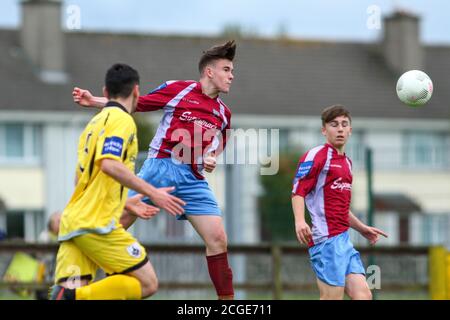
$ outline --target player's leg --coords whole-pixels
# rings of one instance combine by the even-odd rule
[[[93,234],[80,237],[80,241],[84,241],[83,246],[85,248],[84,252],[102,268],[107,274],[113,274],[105,279],[104,292],[99,292],[99,294],[103,294],[105,299],[138,299],[148,297],[154,294],[157,290],[158,286],[158,282],[156,274],[147,257],[145,249],[138,242],[130,233],[126,232],[123,228],[119,228],[106,235],[95,235]]]
[[[234,293],[232,282],[232,271],[228,263],[227,240],[220,209],[214,195],[209,186],[206,180],[199,179],[194,176],[189,166],[185,165],[180,165],[176,166],[171,163],[174,180],[176,183],[176,195],[182,199],[186,203],[184,215],[178,217],[179,220],[188,219],[194,228],[203,240],[206,247],[206,257],[209,273],[216,290],[219,299],[233,299]]]
[[[344,287],[338,286],[334,286],[327,284],[319,279],[317,277],[317,282],[320,294],[320,300],[342,300],[344,296]]]
[[[364,274],[352,274],[347,275],[346,279],[345,292],[352,300],[372,300],[372,294],[367,283]]]
[[[75,289],[87,285],[94,279],[97,268],[97,265],[90,259],[70,240],[61,243],[58,250],[55,271],[55,284],[51,289],[49,298],[53,300],[75,299]]]
[[[372,294],[367,283],[365,276],[365,270],[358,251],[354,249],[352,244],[352,248],[346,273],[346,277],[345,292],[351,299],[356,300],[372,300]]]
[[[327,239],[309,248],[309,252],[312,266],[317,278],[317,282],[320,293],[320,299],[325,300],[342,300],[344,296],[346,280],[346,276],[349,264],[349,260],[353,247],[349,246],[348,235],[346,232],[338,235]]]
[[[186,215],[189,221],[200,236],[204,241],[206,248],[206,257],[208,265],[209,274],[214,285],[219,299],[231,299],[234,297],[234,293],[232,281],[232,271],[228,263],[227,244],[227,237],[224,229],[222,217],[214,215]]]
[[[146,298],[151,296],[157,292],[158,288],[158,279],[155,271],[151,263],[148,261],[143,266],[127,274],[132,276],[136,278],[140,281],[141,285],[142,293],[142,298]]]
[[[219,254],[227,251],[227,236],[223,224],[223,220],[221,216],[209,215],[187,215],[187,218],[190,222],[194,228],[203,240],[206,246],[206,255],[211,256]]]
[[[155,293],[158,286],[156,275],[146,256],[145,249],[128,233],[123,228],[119,228],[108,234],[103,235],[93,234],[87,234],[74,238],[73,241],[80,250],[107,273],[112,275],[98,281],[74,290],[74,295],[77,300],[101,300],[112,299],[116,300],[135,299],[146,297]]]
[[[76,290],[76,300],[127,300],[131,299],[135,300],[148,297],[152,295],[157,291],[158,283],[156,275],[149,261],[147,261],[144,265],[133,271],[126,274],[116,274],[112,275]]]

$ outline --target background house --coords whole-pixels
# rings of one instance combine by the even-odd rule
[[[368,145],[374,150],[374,188],[379,198],[375,222],[392,236],[383,243],[394,244],[405,241],[417,244],[448,241],[450,202],[450,94],[446,89],[450,81],[450,46],[423,46],[420,41],[420,21],[416,16],[400,11],[385,19],[383,39],[376,43],[309,41],[283,39],[239,39],[235,81],[231,93],[223,98],[233,112],[232,127],[243,129],[244,134],[253,129],[278,129],[280,151],[288,150],[300,153],[322,142],[319,115],[324,107],[337,103],[345,104],[353,114],[353,132],[348,151],[354,162],[354,176],[353,211],[364,219],[367,210],[366,181],[364,150]],[[60,1],[22,1],[23,21],[19,30],[0,30],[0,83],[0,197],[6,208],[5,213],[0,213],[0,229],[7,230],[8,236],[35,240],[50,213],[64,207],[72,193],[78,136],[94,111],[84,110],[71,103],[71,92],[74,85],[89,89],[100,96],[105,71],[112,64],[119,61],[131,64],[141,73],[141,92],[150,91],[164,81],[172,79],[197,79],[197,58],[204,49],[224,40],[218,38],[63,31],[60,26]],[[223,209],[230,242],[256,243],[260,241],[260,225],[258,197],[263,195],[259,180],[260,165],[222,165],[208,178]],[[408,69],[421,69],[429,74],[435,85],[434,96],[426,107],[415,109],[401,105],[395,94],[395,85],[399,75]],[[143,241],[178,242],[199,241],[190,226],[161,215],[157,219],[134,226],[133,231]],[[240,152],[257,152],[266,145],[231,144],[227,147]],[[157,112],[144,115],[156,125],[162,114]],[[406,201],[414,210],[402,211],[396,204]],[[406,238],[399,230],[408,230]],[[394,201],[386,201],[396,195]]]

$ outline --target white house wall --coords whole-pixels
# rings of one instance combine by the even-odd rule
[[[39,209],[45,208],[45,195],[43,186],[45,182],[45,172],[40,168],[25,168],[19,167],[15,168],[7,167],[0,168],[0,198],[3,199],[8,210]]]
[[[410,197],[419,204],[425,213],[450,213],[450,172],[379,172],[374,174],[373,180],[375,193],[402,193]],[[352,206],[358,210],[366,210],[367,206],[367,179],[366,172],[359,171],[354,174],[354,178],[352,200]]]
[[[77,161],[77,157],[78,139],[84,127],[79,124],[64,123],[58,122],[49,124],[45,126],[43,131],[44,149],[43,158],[44,156],[44,167],[47,180],[45,185],[46,195],[46,216],[57,210],[63,210],[70,198],[72,194],[74,187],[75,170]]]

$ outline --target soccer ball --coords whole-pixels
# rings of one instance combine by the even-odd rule
[[[430,99],[432,95],[433,91],[433,84],[429,76],[425,73],[419,70],[412,70],[406,72],[398,78],[396,89],[398,97],[402,102],[410,106],[414,107],[421,106],[427,103]]]

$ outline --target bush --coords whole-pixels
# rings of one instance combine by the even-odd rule
[[[264,191],[259,200],[259,206],[261,214],[261,236],[264,241],[296,241],[295,229],[291,201],[291,192],[293,187],[292,183],[294,178],[300,154],[291,154],[287,153],[280,155],[279,171],[278,174],[271,176],[261,176],[261,183]]]

